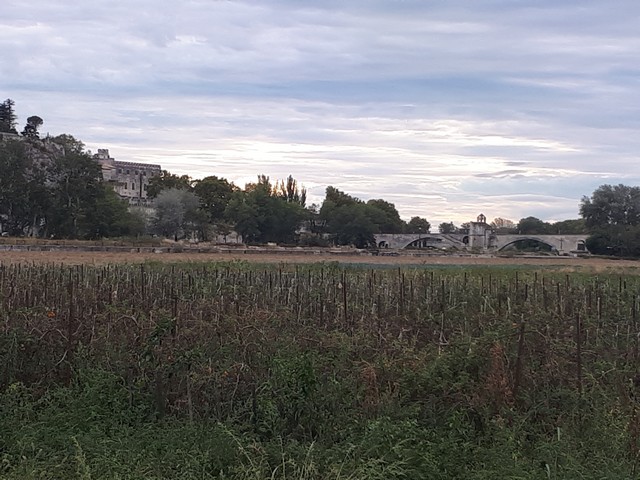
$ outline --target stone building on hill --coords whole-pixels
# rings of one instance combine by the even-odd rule
[[[152,200],[147,197],[147,190],[150,178],[161,174],[161,166],[156,164],[147,164],[121,161],[117,161],[109,155],[108,149],[99,149],[94,158],[101,164],[104,181],[112,184],[115,192],[128,201],[130,205],[143,206],[149,206]]]

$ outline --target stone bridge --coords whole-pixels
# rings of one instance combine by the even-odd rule
[[[561,255],[566,255],[574,253],[587,252],[585,244],[587,235],[532,235],[510,234],[495,234],[488,228],[474,228],[473,221],[469,233],[443,234],[379,234],[375,235],[377,246],[381,248],[402,249],[457,249],[461,250],[470,249],[475,249],[487,252],[502,250],[518,242],[528,240],[538,242],[549,246],[554,251]]]
[[[560,254],[582,253],[586,253],[586,241],[587,235],[533,235],[500,234],[491,236],[489,240],[492,240],[496,243],[489,245],[499,251],[518,242],[525,240],[532,240],[549,246]]]
[[[464,238],[468,235],[458,234],[375,234],[377,246],[380,248],[401,249],[409,248],[422,249],[438,248],[436,249],[447,249],[454,248],[463,249],[469,246],[464,243]]]

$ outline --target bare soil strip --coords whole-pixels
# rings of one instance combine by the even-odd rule
[[[111,252],[16,252],[6,251],[0,253],[0,263],[6,264],[11,263],[62,264],[77,265],[81,264],[100,265],[120,263],[166,262],[170,263],[185,262],[201,262],[244,261],[258,263],[306,263],[335,262],[343,264],[355,264],[413,266],[446,265],[502,266],[513,265],[532,266],[574,269],[600,272],[609,271],[613,272],[640,273],[640,261],[593,258],[554,257],[501,257],[479,256],[440,256],[418,257],[410,255],[387,256],[347,255],[270,254],[266,253],[163,253]]]

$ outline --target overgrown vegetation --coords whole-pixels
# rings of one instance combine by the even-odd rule
[[[0,265],[0,478],[253,478],[355,479],[636,478],[639,454],[638,381],[639,344],[638,305],[640,278],[631,275],[589,275],[506,269],[345,269],[337,265],[263,267],[234,263],[205,265],[53,266]]]

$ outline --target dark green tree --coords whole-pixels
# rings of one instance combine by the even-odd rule
[[[591,197],[584,196],[581,201],[580,208],[580,213],[584,220],[588,229],[599,229],[614,225],[623,225],[627,226],[640,224],[640,187],[633,187],[620,184],[615,186],[606,184],[600,186],[592,193]]]
[[[405,228],[406,233],[416,234],[429,233],[430,229],[430,223],[427,219],[417,216],[413,216],[407,224]]]
[[[444,222],[440,224],[439,225],[438,229],[440,234],[449,234],[456,233],[458,229],[457,228],[454,224],[453,222]]]
[[[179,189],[188,191],[192,189],[192,179],[187,175],[178,176],[178,175],[172,174],[166,170],[162,170],[161,174],[150,178],[147,190],[147,196],[152,199],[157,197],[161,191],[169,189]]]
[[[276,186],[276,195],[291,203],[297,203],[305,208],[307,192],[305,187],[299,188],[297,181],[290,174],[285,183],[284,179]]]
[[[624,225],[613,225],[606,228],[594,228],[586,241],[586,248],[591,253],[599,255],[610,255],[622,257],[640,257],[640,226]]]
[[[570,219],[568,220],[556,222],[551,225],[551,229],[554,234],[577,235],[587,233],[586,223],[584,219]]]
[[[215,224],[214,229],[214,233],[219,236],[223,236],[223,242],[227,244],[227,238],[233,231],[234,225],[228,221],[220,221]]]
[[[359,248],[375,246],[375,234],[380,232],[379,225],[388,220],[384,207],[380,209],[374,205],[369,205],[331,186],[326,188],[326,196],[319,213],[319,217],[328,233],[332,234],[335,243],[339,245],[353,245]]]
[[[404,229],[405,223],[400,217],[395,205],[382,199],[372,199],[366,203],[368,215],[370,219],[376,226],[379,233],[401,233]]]
[[[231,199],[233,192],[238,189],[234,185],[223,178],[219,178],[215,176],[210,176],[193,182],[193,190],[199,199],[201,207],[208,215],[212,223],[217,223],[224,220],[224,213]]]
[[[76,155],[85,154],[89,155],[85,150],[85,146],[83,142],[68,134],[61,134],[56,136],[51,139],[52,142],[62,147],[65,153],[70,154],[78,154]]]
[[[34,162],[29,153],[28,145],[19,141],[0,142],[0,221],[3,225],[1,229],[13,235],[35,234],[43,222],[50,200],[46,185],[46,172],[39,162]]]
[[[42,142],[35,138],[0,143],[0,215],[5,230],[14,235],[39,235],[69,238],[97,238],[130,234],[133,230],[140,231],[142,227],[136,224],[127,208],[127,204],[102,182],[101,169],[98,163],[85,151],[82,143],[67,134],[51,139],[51,144]]]
[[[329,230],[334,234],[337,245],[352,245],[358,248],[366,248],[375,246],[375,233],[379,232],[377,226],[371,220],[368,210],[364,204],[356,204],[349,206],[338,207],[328,222]]]
[[[523,218],[519,221],[516,227],[518,233],[525,235],[536,235],[550,234],[554,232],[550,224],[530,215],[529,217]]]
[[[613,186],[605,184],[597,188],[590,197],[583,197],[580,206],[580,211],[590,235],[586,243],[587,248],[591,253],[609,255],[636,257],[640,257],[640,187],[627,186],[622,184]]]
[[[31,116],[27,118],[27,122],[21,134],[23,136],[29,138],[39,138],[39,133],[38,129],[43,123],[43,119],[38,116]]]
[[[110,186],[100,182],[93,194],[88,198],[83,206],[83,214],[80,218],[79,225],[80,236],[91,239],[97,239],[116,236],[139,235],[144,232],[144,220],[128,211],[127,201],[119,197]]]
[[[234,224],[236,231],[242,235],[245,243],[264,243],[268,242],[285,243],[295,243],[297,235],[297,231],[305,218],[306,212],[299,202],[292,202],[278,194],[278,190],[273,188],[268,177],[260,175],[257,182],[246,185],[244,191],[234,193],[225,213],[228,220]]]
[[[241,235],[245,243],[255,243],[259,241],[261,234],[258,223],[258,212],[256,206],[251,199],[249,199],[245,191],[238,191],[233,194],[225,212],[225,216],[234,227],[235,231]]]
[[[0,104],[0,133],[8,133],[17,134],[16,126],[17,120],[14,110],[15,103],[12,99],[7,99]]]
[[[98,233],[90,230],[91,226],[90,216],[95,215],[100,196],[106,195],[103,190],[101,166],[84,149],[83,144],[71,136],[65,135],[52,139],[63,147],[63,155],[52,155],[52,161],[48,168],[48,180],[52,203],[47,214],[46,230],[48,234],[64,238],[80,238],[95,237]]]

